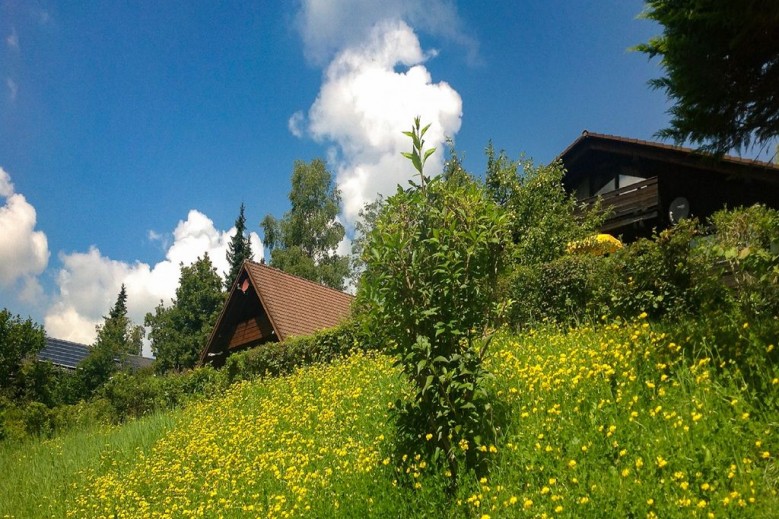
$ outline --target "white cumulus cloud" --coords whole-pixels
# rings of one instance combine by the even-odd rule
[[[478,45],[475,39],[471,37],[458,15],[455,2],[451,0],[429,0],[422,2],[415,0],[304,0],[297,15],[297,24],[303,40],[306,57],[315,64],[324,65],[331,60],[333,56],[345,48],[359,45],[370,37],[370,32],[375,25],[388,21],[404,21],[411,26],[453,42],[465,48],[468,61],[472,63],[478,62]]]
[[[180,221],[173,232],[172,243],[168,249],[164,260],[152,266],[141,262],[132,263],[114,260],[105,256],[94,245],[86,252],[60,253],[62,266],[57,275],[56,282],[59,291],[45,317],[45,328],[50,336],[90,344],[96,337],[95,326],[101,323],[115,301],[121,285],[125,284],[128,297],[128,315],[136,324],[141,324],[146,313],[152,311],[161,300],[169,306],[178,285],[181,264],[188,265],[207,253],[220,275],[229,269],[225,256],[230,239],[235,232],[234,228],[224,232],[216,229],[212,220],[198,210],[190,210],[186,220]],[[257,233],[250,233],[254,260],[262,259],[262,245]],[[163,236],[151,230],[149,237],[154,239]]]
[[[410,163],[399,154],[410,149],[410,140],[400,132],[410,129],[414,117],[420,116],[424,124],[432,124],[425,138],[427,147],[436,147],[440,150],[428,160],[426,172],[430,175],[440,171],[443,163],[443,147],[447,137],[453,137],[461,127],[462,101],[458,93],[446,82],[435,83],[423,64],[430,57],[423,50],[415,33],[404,21],[381,21],[373,27],[365,40],[338,53],[326,69],[321,89],[307,116],[307,131],[316,141],[332,143],[328,158],[337,168],[337,181],[343,197],[343,216],[348,225],[352,225],[364,204],[375,199],[377,193],[389,194],[413,176],[414,171]]]
[[[37,217],[36,210],[21,193],[16,193],[10,175],[0,167],[0,199],[5,198],[4,204],[0,208],[0,279],[0,288],[10,289],[21,283],[21,288],[17,295],[22,300],[30,302],[40,290],[36,277],[45,270],[50,256],[47,237],[44,232],[35,229]]]

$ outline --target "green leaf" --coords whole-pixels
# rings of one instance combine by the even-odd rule
[[[426,378],[426,380],[421,392],[425,393],[427,389],[431,386],[434,376],[429,374]]]

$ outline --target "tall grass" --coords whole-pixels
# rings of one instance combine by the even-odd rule
[[[465,499],[473,512],[500,513],[503,505],[513,499],[530,515],[578,517],[718,517],[729,516],[772,517],[778,504],[779,412],[773,403],[779,388],[775,365],[767,394],[757,393],[740,374],[735,363],[711,355],[717,348],[702,326],[682,338],[640,321],[629,323],[616,323],[598,329],[582,328],[565,333],[542,331],[519,337],[505,337],[492,361],[497,391],[511,408],[511,417],[492,472],[476,493]]]
[[[0,517],[34,518],[41,517],[65,517],[67,503],[73,501],[86,481],[112,470],[120,463],[130,463],[176,424],[178,413],[171,413],[154,415],[128,423],[124,426],[74,431],[50,440],[31,440],[20,443],[0,443]]]

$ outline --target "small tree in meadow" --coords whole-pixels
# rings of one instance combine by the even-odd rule
[[[501,266],[504,246],[511,241],[507,214],[487,194],[482,186],[469,176],[427,178],[423,171],[425,161],[435,149],[424,150],[423,136],[430,125],[421,129],[418,117],[410,132],[403,132],[413,140],[413,150],[403,155],[411,160],[419,175],[419,183],[398,191],[386,200],[365,243],[363,253],[365,268],[359,295],[379,329],[391,339],[391,348],[400,366],[413,385],[414,395],[410,401],[397,403],[400,446],[407,453],[426,454],[431,461],[443,461],[451,472],[454,485],[462,460],[471,468],[483,461],[479,447],[493,442],[492,409],[485,386],[489,374],[482,365],[489,341],[482,340],[500,308],[495,303],[496,282]]]

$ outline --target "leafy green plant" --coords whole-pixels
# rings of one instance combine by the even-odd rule
[[[510,241],[509,217],[475,180],[463,176],[428,179],[422,167],[433,150],[425,150],[423,137],[429,126],[421,127],[418,117],[409,132],[404,132],[412,139],[412,151],[403,155],[411,160],[421,180],[405,190],[399,187],[397,193],[386,200],[366,241],[364,252],[365,270],[357,297],[367,309],[375,327],[391,338],[390,349],[397,357],[397,362],[414,387],[413,399],[396,402],[400,453],[423,452],[430,460],[444,462],[456,481],[460,461],[464,458],[468,467],[478,467],[481,461],[478,447],[494,440],[491,416],[493,411],[486,387],[489,374],[483,366],[489,343],[484,337],[505,306],[495,303],[497,280],[502,268],[504,245]]]
[[[513,162],[502,152],[496,154],[491,144],[487,148],[486,188],[491,198],[506,211],[511,213],[510,223],[513,246],[512,262],[517,265],[533,265],[555,260],[564,254],[569,243],[591,236],[601,224],[604,216],[600,204],[588,209],[580,209],[573,195],[565,191],[562,182],[565,171],[560,161],[545,165],[536,165],[530,160],[524,158]]]
[[[595,294],[607,275],[604,258],[587,255],[566,255],[549,262],[538,264],[516,266],[509,276],[507,290],[514,301],[510,311],[510,322],[517,328],[532,327],[540,322],[549,321],[565,324],[577,324],[602,315],[604,310],[602,302]]]
[[[604,278],[604,282],[599,288],[599,296],[608,306],[613,316],[630,317],[646,311],[652,319],[667,316],[679,317],[700,313],[704,308],[717,308],[726,296],[724,286],[700,248],[702,233],[701,227],[697,220],[691,219],[656,234],[652,239],[641,239],[614,253],[608,258],[610,275]]]
[[[726,266],[724,274],[733,285],[732,294],[737,304],[748,316],[769,317],[779,314],[779,211],[758,204],[751,207],[719,211],[712,216],[710,221],[715,230],[712,240],[707,244],[709,261]]]

